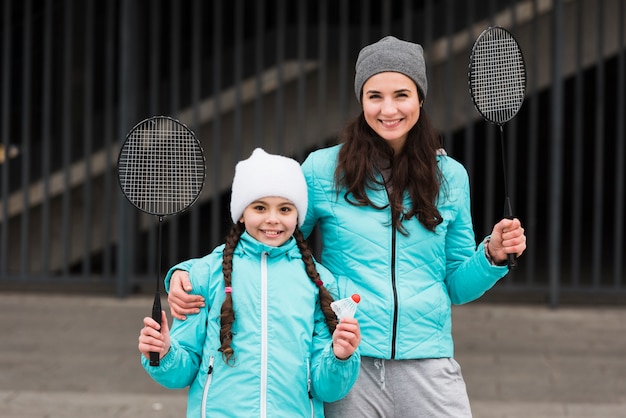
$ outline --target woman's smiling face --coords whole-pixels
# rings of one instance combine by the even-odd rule
[[[396,152],[402,149],[409,131],[419,120],[421,102],[416,84],[408,77],[403,74],[395,72],[384,72],[376,74],[368,79],[363,86],[362,105],[366,122],[380,137],[388,141],[390,145]]]

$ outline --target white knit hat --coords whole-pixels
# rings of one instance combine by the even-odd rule
[[[306,215],[308,204],[307,184],[299,163],[291,158],[278,155],[269,154],[260,148],[256,148],[248,159],[240,161],[236,166],[232,187],[231,204],[231,217],[234,223],[238,222],[247,206],[252,202],[260,198],[273,196],[286,198],[294,204],[298,212],[298,226],[301,226]]]

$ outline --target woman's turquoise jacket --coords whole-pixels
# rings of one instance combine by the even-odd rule
[[[317,224],[322,242],[321,263],[331,271],[338,281],[340,298],[356,293],[362,296],[356,316],[360,323],[362,339],[359,352],[364,356],[387,359],[412,359],[453,357],[451,304],[462,304],[475,300],[494,285],[508,271],[507,267],[492,266],[486,258],[482,241],[477,247],[471,218],[469,182],[467,172],[461,164],[446,155],[438,155],[438,162],[443,178],[437,206],[444,221],[432,232],[428,231],[414,218],[402,222],[408,233],[404,235],[392,227],[387,191],[383,186],[368,188],[368,196],[376,206],[386,208],[381,210],[368,206],[354,206],[344,199],[345,190],[336,191],[334,184],[334,177],[340,145],[312,152],[302,165],[308,185],[309,207],[302,230],[306,237]],[[405,203],[409,205],[408,194]],[[382,173],[377,180],[382,181]]]
[[[323,402],[334,401],[346,395],[359,375],[360,359],[358,351],[345,361],[336,358],[331,347],[331,337],[320,308],[318,287],[309,278],[294,238],[279,247],[266,246],[244,232],[233,256],[232,294],[235,316],[232,344],[235,360],[231,366],[225,363],[220,352],[220,309],[225,296],[222,269],[223,244],[205,257],[184,263],[177,268],[189,269],[193,292],[204,296],[208,306],[197,315],[189,315],[185,321],[174,320],[171,332],[171,350],[161,359],[160,366],[152,368],[143,355],[142,362],[145,369],[157,382],[169,388],[189,388],[187,417],[323,417]],[[317,269],[324,284],[336,297],[336,282],[327,269],[317,263]]]

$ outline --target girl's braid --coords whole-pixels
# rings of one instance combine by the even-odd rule
[[[336,316],[330,305],[334,300],[328,290],[323,285],[314,263],[311,251],[300,230],[297,227],[294,232],[294,236],[303,258],[308,276],[318,286],[319,292],[319,298],[322,311],[325,316],[327,325],[332,336],[338,323],[337,317]]]
[[[231,292],[226,292],[224,301],[221,307],[220,321],[221,321],[220,339],[221,345],[219,349],[222,354],[224,361],[228,364],[234,362],[234,351],[231,345],[233,335],[232,332],[232,325],[235,319],[235,313],[233,307],[232,295]],[[232,263],[234,251],[245,228],[244,224],[240,223],[235,223],[227,236],[223,253],[222,270],[224,278],[224,284],[225,288],[231,288],[232,282]]]

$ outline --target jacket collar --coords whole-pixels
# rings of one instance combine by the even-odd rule
[[[295,239],[292,235],[282,246],[276,247],[262,243],[254,238],[245,231],[244,230],[237,247],[236,252],[242,256],[244,255],[253,256],[259,256],[264,253],[270,258],[279,257],[285,255],[289,256],[291,258],[301,258],[301,255]]]

